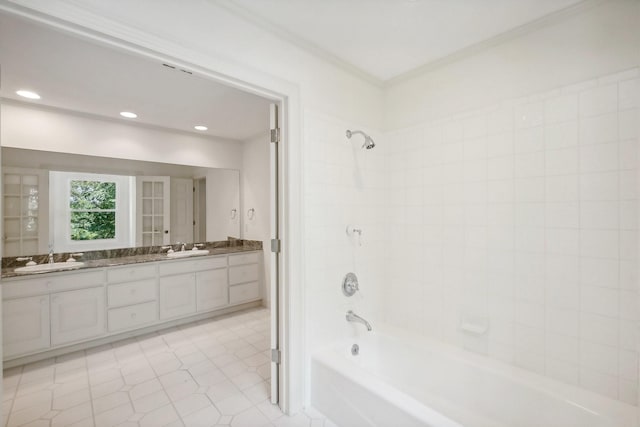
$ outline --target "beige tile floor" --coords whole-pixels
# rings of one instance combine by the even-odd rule
[[[4,371],[3,425],[36,427],[77,426],[87,427],[204,426],[258,427],[263,426],[292,427],[330,427],[332,423],[313,410],[291,417],[282,414],[278,407],[270,404],[269,312],[262,307],[186,325],[10,369]]]

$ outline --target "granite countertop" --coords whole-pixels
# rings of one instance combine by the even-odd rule
[[[262,242],[258,241],[235,241],[231,244],[224,240],[225,246],[217,242],[207,242],[201,249],[208,249],[210,254],[183,258],[168,258],[166,252],[154,249],[159,247],[121,249],[108,251],[100,251],[86,252],[76,260],[83,262],[84,266],[74,269],[23,273],[16,273],[14,268],[25,266],[24,262],[18,262],[13,258],[2,259],[1,279],[67,272],[95,268],[109,267],[160,261],[171,261],[191,259],[201,259],[219,255],[262,250]],[[32,258],[39,264],[46,264],[48,255],[39,255]],[[70,254],[55,254],[54,261],[58,262],[67,260]]]

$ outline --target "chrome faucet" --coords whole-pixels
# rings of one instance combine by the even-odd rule
[[[50,246],[49,251],[48,258],[48,262],[49,264],[53,264],[54,262],[54,254],[53,247]]]
[[[181,245],[181,247],[180,251],[185,251],[186,249],[186,243],[180,242],[176,242],[177,245]]]
[[[361,323],[365,325],[368,331],[372,331],[372,328],[369,322],[357,315],[351,310],[349,310],[346,315],[346,320],[350,322],[354,322]]]

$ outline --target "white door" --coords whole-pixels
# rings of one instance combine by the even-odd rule
[[[100,336],[105,333],[105,291],[103,287],[92,288],[58,293],[51,295],[51,340],[53,346]]]
[[[279,154],[278,145],[280,142],[280,128],[278,106],[274,104],[270,104],[270,126],[271,132],[270,155],[270,167],[271,177],[270,181],[271,203],[271,231],[270,235],[272,239],[280,243],[279,218]],[[271,252],[270,304],[271,324],[271,344],[272,354],[277,351],[277,354],[281,355],[283,351],[279,337],[281,336],[279,317],[279,309],[280,305],[279,296],[279,246],[277,250]],[[279,391],[279,384],[285,384],[281,377],[285,371],[280,368],[281,359],[276,361],[272,356],[271,369],[271,401],[274,405],[280,402]]]
[[[47,218],[49,193],[48,186],[48,176],[45,170],[3,167],[3,182],[2,191],[4,208],[3,225],[3,256],[20,256],[46,252],[48,239],[48,222]]]
[[[170,200],[170,234],[171,242],[183,242],[188,243],[196,241],[194,238],[194,216],[193,207],[194,183],[192,179],[176,178],[171,177],[170,181],[171,185]]]
[[[194,204],[193,208],[194,224],[194,242],[203,242],[207,240],[206,226],[207,222],[206,213],[206,178],[199,178],[194,180]]]
[[[136,246],[151,246],[166,245],[172,243],[170,228],[170,178],[161,176],[139,176],[136,180]]]
[[[168,319],[191,314],[196,312],[196,296],[195,273],[184,274],[171,276],[161,277],[159,283],[160,319]]]
[[[228,295],[227,272],[226,268],[204,271],[196,273],[196,284],[197,306],[197,311],[204,311],[224,306],[228,304]]]
[[[50,347],[49,310],[49,295],[40,296],[3,301],[2,307],[3,345],[3,350],[4,358],[16,355],[25,354]]]

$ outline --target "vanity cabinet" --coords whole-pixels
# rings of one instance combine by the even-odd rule
[[[134,329],[156,322],[158,318],[158,304],[157,265],[153,263],[140,265],[130,265],[122,267],[107,268],[107,326],[109,332],[117,332]]]
[[[159,265],[160,307],[160,319],[166,319],[191,313],[208,311],[228,305],[228,256],[167,262]]]
[[[190,273],[170,276],[161,277],[159,281],[160,297],[160,319],[169,319],[195,313],[196,311],[196,277],[195,273]]]
[[[2,313],[3,319],[3,354],[5,358],[47,349],[50,345],[50,318],[49,314],[50,304],[49,295],[43,295],[3,301]]]
[[[155,322],[158,318],[158,307],[157,302],[153,301],[148,303],[137,304],[110,310],[108,312],[108,326],[109,332],[116,332],[138,328]]]
[[[204,271],[196,273],[196,284],[197,306],[197,311],[201,312],[225,306],[229,303],[228,274],[226,268]]]
[[[4,360],[10,360],[76,344],[87,346],[90,341],[102,338],[106,339],[124,332],[134,336],[138,330],[148,332],[149,327],[160,329],[162,325],[188,321],[198,314],[203,314],[261,299],[260,251],[246,253],[171,260],[53,273],[4,279],[2,283],[3,299],[3,334]]]
[[[229,255],[229,300],[230,304],[236,304],[254,300],[261,297],[260,280],[260,272],[259,268],[260,264],[259,253],[253,252],[252,253]]]
[[[104,311],[105,303],[104,287],[99,287],[52,294],[51,299],[51,344],[55,346],[97,337],[105,333],[105,315]]]

